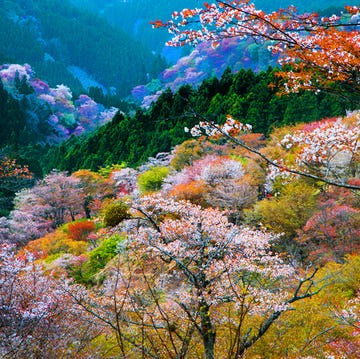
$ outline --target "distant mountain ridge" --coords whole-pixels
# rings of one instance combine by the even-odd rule
[[[181,85],[188,84],[195,86],[200,85],[201,81],[214,75],[220,77],[225,69],[229,67],[234,71],[244,68],[256,71],[265,70],[269,66],[275,66],[276,58],[268,51],[266,45],[257,44],[252,41],[240,41],[236,39],[228,39],[215,50],[208,44],[201,43],[195,49],[188,46],[184,48],[166,48],[165,43],[171,36],[163,29],[152,29],[150,25],[151,20],[170,18],[173,11],[189,7],[199,7],[203,6],[203,0],[174,1],[170,2],[162,0],[155,2],[147,0],[134,0],[118,1],[110,0],[105,3],[100,0],[72,0],[73,4],[96,13],[105,18],[115,25],[129,32],[153,50],[163,54],[169,60],[172,65],[150,81],[135,87],[132,91],[133,98],[146,107],[158,98],[162,91],[166,88],[176,91]],[[293,4],[298,8],[299,12],[314,11],[321,11],[320,15],[330,15],[334,12],[340,13],[347,1],[331,1],[316,0],[308,3],[298,0],[293,1],[285,0],[279,0],[271,2],[263,0],[255,0],[256,5],[260,8],[270,11]]]

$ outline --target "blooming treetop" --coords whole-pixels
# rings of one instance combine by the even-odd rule
[[[123,329],[118,329],[118,333],[126,340],[126,331],[142,330],[150,335],[162,333],[161,339],[167,335],[171,335],[175,351],[192,339],[192,332],[196,332],[203,344],[204,358],[215,359],[216,331],[230,331],[231,342],[223,344],[233,353],[233,357],[239,357],[261,337],[281,314],[290,309],[293,302],[309,297],[315,294],[308,278],[300,279],[292,266],[284,262],[282,258],[272,250],[271,243],[276,237],[263,231],[239,227],[229,222],[226,213],[214,208],[205,209],[185,201],[176,201],[156,194],[151,196],[142,197],[132,204],[133,217],[124,223],[122,229],[127,231],[128,235],[126,245],[122,244],[118,263],[114,271],[116,280],[108,279],[105,293],[118,309],[117,315],[126,323]],[[101,314],[109,324],[112,320],[108,311]],[[219,310],[222,314],[217,316]]]
[[[141,198],[140,203],[135,209],[151,219],[152,227],[146,226],[141,226],[134,235],[129,237],[135,247],[140,244],[144,244],[150,254],[166,257],[175,263],[179,270],[185,277],[187,282],[193,289],[188,293],[189,297],[183,293],[174,293],[178,300],[189,301],[200,296],[209,303],[218,304],[223,302],[224,298],[236,300],[233,284],[230,279],[233,275],[238,276],[246,272],[258,273],[274,280],[289,278],[294,274],[293,268],[284,263],[282,259],[271,250],[270,243],[275,238],[270,234],[245,228],[241,229],[228,221],[225,213],[213,208],[203,209],[199,206],[185,201],[176,201],[164,198],[159,195],[154,195]],[[274,292],[263,289],[261,294],[262,300],[258,301],[254,297],[258,291],[254,289],[248,304],[253,312],[262,313],[276,309],[286,310],[283,293],[279,293],[280,287]]]
[[[190,130],[191,134],[196,137],[203,135],[214,137],[223,136],[234,143],[257,155],[264,160],[269,166],[271,174],[272,178],[282,173],[286,175],[291,173],[327,183],[333,185],[346,188],[360,190],[359,186],[346,183],[349,173],[345,177],[337,173],[338,168],[333,165],[335,160],[339,155],[346,156],[345,166],[347,164],[350,169],[350,177],[356,176],[359,164],[359,133],[360,135],[359,110],[348,114],[347,117],[332,121],[319,122],[315,128],[301,131],[285,136],[281,143],[284,148],[288,150],[294,147],[300,147],[296,153],[297,157],[298,168],[286,165],[283,159],[271,159],[264,154],[259,150],[246,145],[238,136],[251,130],[251,126],[242,124],[228,115],[226,121],[223,125],[219,125],[213,122],[204,120]],[[306,165],[304,171],[301,169]]]
[[[346,153],[351,157],[349,161],[357,163],[360,159],[360,113],[358,111],[348,115],[347,119],[340,118],[333,121],[326,121],[318,123],[318,127],[307,129],[306,125],[302,130],[295,131],[295,133],[286,135],[281,142],[281,145],[288,149],[296,146],[301,147],[296,160],[299,165],[305,164],[309,166],[312,164],[318,164],[323,166],[328,169],[336,156],[341,153]]]

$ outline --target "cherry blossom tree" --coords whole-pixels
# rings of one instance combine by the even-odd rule
[[[179,199],[187,199],[195,203],[205,206],[212,206],[230,210],[235,214],[255,201],[257,194],[257,187],[249,184],[245,178],[245,170],[243,166],[239,161],[226,156],[207,155],[200,159],[193,162],[192,166],[188,166],[178,172],[173,173],[166,178],[163,187],[164,192]]]
[[[360,112],[354,112],[348,114],[346,118],[339,118],[332,121],[320,121],[309,125],[305,125],[301,130],[296,131],[292,134],[286,135],[280,143],[287,149],[294,147],[298,149],[296,161],[299,166],[306,167],[324,177],[331,177],[341,181],[343,177],[347,178],[358,177],[360,168],[360,131]]]
[[[82,314],[72,302],[70,297],[63,288],[62,282],[44,274],[42,267],[26,255],[20,256],[15,255],[14,248],[3,243],[0,247],[0,357],[5,358],[53,358],[68,355],[75,358],[81,358],[81,353],[84,349],[98,334],[93,319]]]
[[[128,195],[137,196],[138,194],[137,181],[138,171],[134,169],[126,167],[120,170],[116,170],[111,173],[111,178],[115,183],[117,194],[120,197]]]
[[[28,240],[37,238],[52,230],[68,221],[75,220],[76,216],[84,217],[84,211],[83,206],[85,198],[84,192],[80,184],[80,180],[72,176],[68,176],[64,173],[58,172],[52,172],[30,189],[24,189],[17,193],[14,202],[15,208],[10,214],[10,218],[9,222],[14,243],[26,243]]]
[[[241,140],[241,134],[251,131],[251,127],[240,122],[229,116],[224,124],[220,125],[202,118],[200,114],[195,114],[201,121],[191,129],[191,134],[196,137],[204,135],[216,138],[223,137],[232,143],[256,155],[268,165],[271,179],[283,174],[287,176],[291,174],[321,182],[338,187],[356,190],[360,190],[360,186],[351,183],[352,176],[357,176],[359,169],[359,117],[359,111],[353,111],[342,119],[322,125],[321,124],[301,135],[297,133],[284,136],[280,141],[285,151],[281,152],[282,157],[272,158],[257,148],[251,147]],[[291,149],[295,145],[299,146],[300,150],[294,153],[297,159],[297,166],[292,162],[288,164],[285,160],[287,150]]]
[[[235,226],[228,221],[225,213],[213,208],[204,209],[188,202],[165,199],[158,194],[141,198],[132,205],[133,218],[125,221],[119,229],[128,233],[127,241],[120,244],[117,260],[106,269],[107,277],[104,287],[100,292],[100,302],[91,298],[85,299],[75,294],[74,298],[85,310],[98,318],[116,333],[119,349],[124,357],[183,358],[189,356],[239,358],[260,339],[281,315],[292,308],[292,303],[315,295],[319,289],[314,287],[314,273],[300,278],[291,265],[285,263],[271,248],[272,234]]]

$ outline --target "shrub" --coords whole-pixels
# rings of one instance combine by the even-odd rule
[[[165,167],[154,167],[143,173],[138,176],[138,186],[141,193],[147,193],[154,192],[160,190],[162,184],[165,177],[167,177],[167,176],[169,172],[169,168]]]
[[[261,221],[267,228],[276,233],[283,233],[289,238],[294,238],[296,235],[298,230],[303,227],[309,218],[310,218],[316,207],[316,201],[319,191],[316,187],[299,180],[287,184],[283,187],[279,196],[275,196],[269,199],[265,199],[257,203],[254,208],[255,213],[251,215],[255,218],[261,218]]]
[[[106,204],[103,210],[104,218],[104,222],[105,226],[108,226],[113,227],[120,223],[125,219],[129,218],[128,207],[126,204],[120,201],[116,200]]]
[[[79,255],[87,251],[88,243],[84,241],[71,239],[67,233],[65,232],[63,226],[55,231],[46,235],[45,236],[30,242],[21,250],[24,252],[29,252],[33,254],[36,259],[46,259],[50,256],[60,256],[63,254],[68,253],[76,255]]]
[[[90,221],[80,221],[82,222],[78,222],[70,223],[68,226],[69,237],[74,240],[85,241],[90,233],[95,230],[96,226],[95,226],[94,222]]]
[[[79,271],[73,268],[73,274],[76,280],[81,283],[90,285],[95,283],[94,276],[101,270],[102,270],[111,259],[114,258],[117,252],[118,243],[124,239],[118,235],[114,235],[110,237],[105,239],[104,239],[100,245],[92,251],[88,253],[89,260],[83,264]]]

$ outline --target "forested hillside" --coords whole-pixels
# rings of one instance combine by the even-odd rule
[[[40,77],[46,80],[53,86],[64,83],[77,93],[83,92],[88,85],[94,85],[103,86],[105,91],[113,87],[120,96],[126,96],[134,85],[146,82],[149,77],[155,76],[164,68],[165,64],[160,58],[153,55],[146,47],[135,40],[130,34],[112,26],[105,20],[96,15],[74,7],[67,0],[43,1],[12,1],[8,0],[0,2],[0,35],[12,41],[2,41],[0,45],[0,57],[2,62],[19,63],[29,63],[35,70]]]
[[[118,114],[112,122],[99,129],[87,137],[73,138],[50,150],[45,162],[47,171],[56,168],[63,170],[72,171],[82,168],[94,170],[107,165],[124,162],[130,166],[137,166],[159,152],[169,151],[176,145],[189,138],[190,134],[185,132],[184,128],[192,128],[201,118],[221,123],[225,121],[226,115],[231,114],[235,119],[243,120],[252,125],[255,132],[268,134],[276,127],[303,122],[310,122],[320,118],[337,116],[345,113],[345,109],[351,109],[353,104],[346,101],[335,100],[334,95],[323,93],[319,94],[304,92],[278,97],[277,93],[279,89],[276,84],[277,80],[275,76],[276,70],[270,69],[266,72],[261,72],[257,74],[250,70],[241,70],[234,74],[228,69],[218,81],[216,77],[203,81],[199,88],[193,88],[188,85],[181,87],[176,93],[166,90],[149,109],[139,109],[134,116],[129,116]]]
[[[110,95],[104,96],[100,89],[90,89],[94,96],[103,103],[98,103],[85,93],[75,97],[67,86],[59,85],[52,87],[46,82],[38,78],[30,65],[6,64],[0,66],[0,137],[1,159],[7,159],[16,160],[18,164],[26,165],[35,178],[41,178],[44,173],[41,165],[44,161],[43,157],[51,145],[57,144],[73,136],[89,133],[98,127],[110,121],[119,110],[130,110],[130,105]],[[16,180],[14,185],[6,181],[0,185],[0,191],[2,199],[1,213],[5,215],[7,210],[12,208],[12,202],[15,192],[19,190],[19,185]],[[102,104],[108,102],[117,104],[119,108],[111,106],[107,108]],[[20,184],[28,185],[32,182],[20,180]]]
[[[176,358],[180,351],[190,358],[201,356],[208,358],[237,358],[246,351],[245,358],[320,358],[325,356],[356,358],[359,351],[359,269],[360,226],[358,145],[360,113],[356,110],[346,116],[276,129],[267,141],[228,116],[226,123],[210,136],[186,141],[176,148],[170,157],[149,163],[138,170],[115,165],[96,172],[81,170],[70,174],[54,171],[30,188],[18,192],[15,199],[16,206],[8,218],[1,218],[0,275],[0,296],[5,305],[0,310],[3,322],[0,332],[0,352],[19,358],[37,353],[47,357],[59,357],[59,353],[70,353],[74,358],[107,357],[137,357]],[[196,136],[211,129],[204,123],[190,131]],[[275,164],[270,166],[253,151],[260,151]],[[232,355],[227,352],[234,342],[239,342]],[[208,340],[209,326],[216,335]],[[297,173],[313,175],[316,181]],[[252,148],[252,153],[245,149],[243,144]]]

